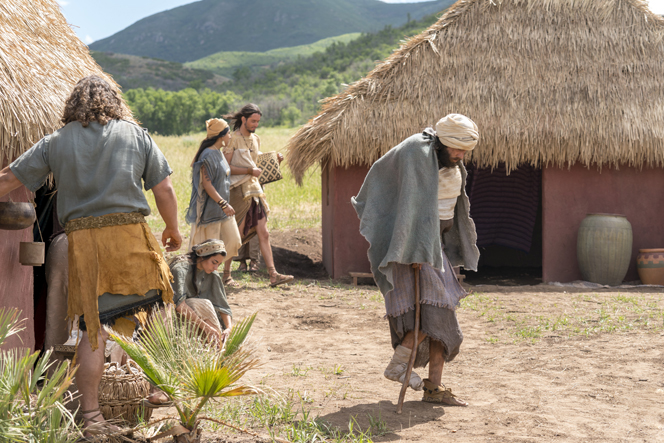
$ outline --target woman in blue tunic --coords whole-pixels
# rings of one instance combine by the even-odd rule
[[[231,168],[220,150],[229,144],[231,137],[228,124],[222,119],[215,119],[206,120],[207,136],[201,143],[192,163],[192,192],[189,207],[186,216],[186,221],[191,224],[191,231],[189,249],[207,239],[221,239],[224,243],[227,254],[223,261],[229,260],[236,255],[241,244],[241,238],[234,215],[235,211],[229,203]]]

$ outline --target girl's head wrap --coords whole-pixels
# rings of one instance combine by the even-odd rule
[[[198,257],[207,257],[213,255],[220,254],[225,257],[227,253],[226,251],[224,242],[220,240],[215,239],[211,239],[199,244],[192,247],[192,249]]]
[[[224,136],[229,130],[229,126],[227,122],[222,119],[214,118],[206,121],[207,135],[207,139],[221,135],[219,136]]]

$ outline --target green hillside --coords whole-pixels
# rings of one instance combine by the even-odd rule
[[[223,76],[230,77],[235,74],[248,76],[258,68],[264,68],[284,62],[294,60],[300,57],[308,57],[317,52],[321,52],[334,43],[346,43],[360,36],[360,33],[350,33],[339,36],[323,39],[311,44],[282,48],[273,49],[265,52],[220,52],[193,62],[185,63],[187,67],[210,71]]]
[[[229,79],[207,70],[186,67],[180,63],[130,55],[91,51],[91,55],[104,71],[112,75],[115,81],[125,90],[137,88],[146,88],[150,87],[170,91],[176,91],[191,87],[198,89],[202,88],[217,89],[223,83],[229,81]]]
[[[207,118],[220,116],[250,101],[260,105],[263,115],[261,126],[294,126],[302,123],[313,116],[320,108],[320,100],[338,93],[351,83],[363,77],[375,66],[376,62],[384,59],[399,46],[402,40],[422,32],[436,21],[442,12],[428,16],[419,21],[412,21],[399,28],[386,27],[380,32],[363,35],[347,43],[337,42],[309,57],[300,57],[295,60],[242,76],[235,76],[234,80],[221,84],[217,91],[187,89],[176,92],[151,89],[134,89],[126,92],[125,96],[138,119],[152,130],[165,135],[201,131]]]
[[[417,19],[445,8],[454,0],[441,0],[412,3],[390,4],[375,0],[244,0],[201,0],[150,16],[107,38],[90,44],[91,50],[145,56],[179,62],[193,61],[223,51],[238,51],[263,52],[271,49],[309,44],[325,38],[355,32],[370,32],[380,30],[386,25],[399,26],[412,18]]]

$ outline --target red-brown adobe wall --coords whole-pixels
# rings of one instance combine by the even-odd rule
[[[19,335],[10,337],[3,348],[6,349],[16,347],[33,347],[35,342],[34,332],[33,293],[33,268],[29,266],[24,266],[19,263],[19,242],[24,241],[32,241],[32,227],[20,231],[0,230],[0,307],[15,307],[22,311],[20,316],[28,320],[24,323],[25,329]],[[15,202],[27,202],[29,193],[27,189],[22,186],[0,200],[1,201],[9,201],[9,197]]]
[[[648,248],[664,248],[664,168],[646,168],[640,169],[623,166],[619,170],[604,168],[601,172],[594,168],[588,169],[578,164],[569,169],[549,167],[543,169],[543,280],[547,282],[559,281],[567,282],[581,279],[576,254],[576,246],[578,230],[581,222],[588,213],[613,213],[625,215],[631,224],[633,231],[633,243],[632,260],[625,281],[638,280],[635,261],[639,249]]]
[[[357,195],[368,171],[368,167],[362,166],[353,166],[347,169],[328,164],[323,170],[322,177],[322,209],[323,261],[326,269],[332,278],[347,277],[349,272],[370,272],[370,267],[367,255],[369,244],[359,232],[359,219],[350,202],[350,198]]]

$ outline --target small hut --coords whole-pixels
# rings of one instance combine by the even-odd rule
[[[0,162],[3,168],[44,136],[61,127],[61,118],[65,100],[78,80],[88,75],[97,74],[104,77],[117,87],[113,81],[104,74],[89,54],[87,47],[80,41],[67,23],[55,0],[11,0],[0,2]],[[6,346],[34,346],[33,268],[21,265],[18,260],[19,241],[33,241],[33,228],[18,231],[0,230],[0,307],[17,307],[27,319],[26,328],[20,337],[13,337]],[[33,196],[22,186],[1,200],[6,201],[23,202],[32,201]]]
[[[641,0],[459,0],[432,27],[410,39],[362,79],[325,101],[321,112],[298,131],[289,142],[288,163],[299,181],[308,167],[320,163],[322,170],[323,263],[335,279],[352,271],[368,271],[367,243],[359,234],[359,222],[349,200],[358,191],[371,164],[399,142],[453,112],[468,115],[479,125],[480,143],[466,163],[471,175],[467,188],[471,201],[471,213],[477,224],[482,257],[504,263],[524,261],[541,265],[543,281],[572,281],[581,278],[576,257],[577,230],[586,213],[617,213],[626,215],[634,230],[634,257],[640,248],[664,247],[664,105],[664,20],[649,11]],[[638,279],[633,263],[626,280]],[[495,255],[492,247],[504,248]]]

